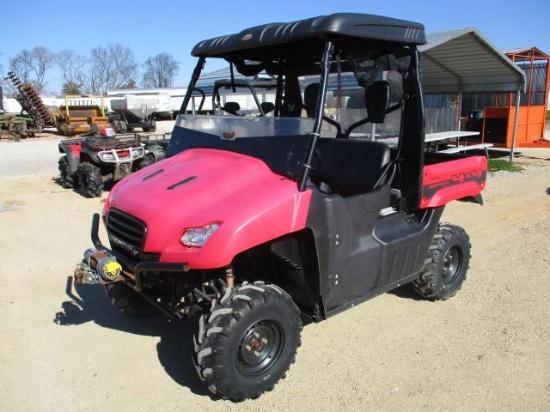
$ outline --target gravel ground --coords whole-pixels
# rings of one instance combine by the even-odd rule
[[[0,411],[182,411],[369,411],[550,411],[550,285],[548,281],[550,225],[550,150],[521,150],[516,162],[526,166],[522,173],[500,173],[490,177],[484,194],[485,206],[456,202],[445,209],[444,220],[462,225],[470,235],[473,247],[471,266],[464,287],[454,298],[444,302],[429,302],[417,298],[408,287],[380,296],[321,323],[305,326],[297,359],[284,380],[261,398],[237,404],[212,398],[195,374],[190,359],[194,326],[190,323],[171,323],[160,317],[143,321],[127,318],[111,307],[100,287],[74,287],[70,281],[76,263],[91,244],[89,237],[91,214],[101,210],[105,198],[86,199],[74,191],[61,188],[57,182],[57,141],[53,138],[0,143],[0,347]]]
[[[15,176],[19,175],[57,173],[57,161],[61,155],[57,149],[57,146],[60,140],[57,136],[53,137],[48,136],[46,139],[38,138],[26,140],[14,141],[0,141],[0,176]]]

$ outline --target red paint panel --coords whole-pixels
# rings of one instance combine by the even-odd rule
[[[451,201],[467,197],[478,195],[485,187],[487,172],[487,158],[484,156],[473,156],[466,158],[453,160],[431,165],[425,166],[423,173],[423,179],[422,196],[420,208],[429,208],[442,206]]]
[[[296,182],[272,172],[265,163],[252,157],[227,151],[211,149],[190,149],[170,158],[152,165],[131,175],[118,183],[112,191],[106,206],[117,208],[145,222],[147,226],[145,252],[161,254],[160,262],[187,262],[193,270],[221,267],[230,264],[236,254],[278,237],[304,228],[312,191],[299,192]],[[202,248],[184,247],[179,240],[186,229],[201,227],[213,223],[222,224]]]

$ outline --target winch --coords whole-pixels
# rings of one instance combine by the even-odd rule
[[[86,250],[84,253],[84,258],[78,263],[74,273],[74,276],[76,283],[85,284],[92,284],[112,282],[116,280],[122,274],[122,267],[116,258],[103,251],[99,251],[92,248]]]

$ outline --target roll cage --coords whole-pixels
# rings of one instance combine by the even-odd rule
[[[239,115],[240,105],[236,102],[227,101],[222,105],[221,93],[235,92],[238,89],[245,89],[253,99],[255,106],[253,110],[258,112],[260,116],[265,116],[275,109],[272,102],[261,102],[257,92],[275,92],[277,88],[277,81],[270,79],[233,79],[223,79],[215,81],[212,99],[212,106],[215,113],[224,112],[235,115]]]
[[[380,123],[387,113],[397,111],[401,114],[395,132],[396,142],[392,148],[392,167],[398,170],[396,184],[405,210],[414,211],[419,206],[423,163],[424,119],[420,80],[419,55],[416,46],[426,43],[423,25],[417,23],[377,16],[347,13],[340,13],[289,23],[275,23],[253,27],[234,34],[202,41],[195,46],[191,54],[199,58],[180,112],[185,113],[194,89],[207,59],[214,58],[226,60],[229,64],[233,87],[241,81],[236,76],[257,76],[261,73],[271,77],[276,85],[276,98],[273,117],[299,117],[304,107],[314,122],[309,134],[309,141],[304,158],[300,162],[301,168],[298,179],[299,190],[303,191],[306,187],[314,161],[314,154],[324,121],[337,128],[335,137],[345,139],[354,138],[352,130],[368,123]],[[365,91],[358,93],[367,101],[375,96],[384,103],[366,104],[368,115],[346,127],[324,112],[329,88],[341,107],[346,86],[344,79],[345,73],[353,73],[355,83],[352,87]],[[313,103],[302,105],[302,97],[307,92],[301,90],[300,84],[305,78],[318,85]],[[390,88],[385,89],[391,82],[387,75],[391,72],[399,73],[398,94],[392,98]],[[373,126],[370,137],[375,140],[375,130]],[[408,173],[398,172],[406,168]]]

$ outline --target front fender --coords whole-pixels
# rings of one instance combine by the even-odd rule
[[[69,165],[70,169],[70,173],[76,173],[80,164],[80,155],[82,143],[80,142],[73,142],[66,144],[60,144],[58,147],[59,152],[65,154],[68,160]]]
[[[256,209],[255,213],[247,207],[229,214],[232,217],[224,219],[218,229],[202,248],[185,247],[179,242],[184,231],[177,232],[171,242],[169,247],[165,248],[161,256],[161,262],[178,262],[185,261],[193,269],[207,269],[223,267],[231,264],[234,258],[242,252],[285,235],[304,229],[306,225],[307,215],[311,198],[311,191],[297,192],[295,182],[288,182],[292,187],[294,194],[277,201],[269,196],[262,200],[260,205],[256,201],[252,206]],[[206,225],[213,221],[205,221]]]
[[[142,221],[146,227],[146,236],[142,249],[146,253],[159,255],[161,263],[188,262],[191,269],[212,269],[229,265],[237,254],[281,236],[304,229],[311,197],[311,190],[300,192],[295,181],[275,173],[261,160],[243,154],[217,149],[189,149],[132,174],[114,187],[110,194],[109,206]],[[218,228],[202,247],[186,247],[181,242],[182,235],[189,229],[201,228],[214,223],[220,224]]]

